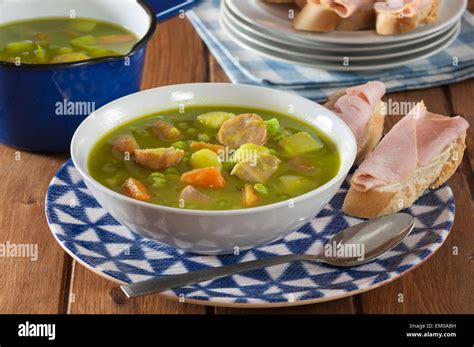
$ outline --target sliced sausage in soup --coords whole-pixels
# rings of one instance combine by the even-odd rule
[[[259,115],[247,113],[229,119],[224,122],[220,128],[218,134],[218,138],[219,142],[228,147],[235,149],[244,144],[251,144],[264,145],[267,140],[267,128],[263,119]]]

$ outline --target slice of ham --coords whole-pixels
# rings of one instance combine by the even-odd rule
[[[468,122],[463,117],[445,117],[428,112],[427,112],[416,118],[417,130],[417,141],[418,161],[420,165],[425,166],[449,144],[455,141],[463,134],[464,134],[469,126]]]
[[[432,0],[388,0],[384,1],[374,3],[374,8],[378,13],[383,12],[389,12],[393,13],[402,12],[406,16],[412,16],[424,9],[432,4]]]
[[[309,0],[306,2],[316,4],[320,4],[332,10],[338,14],[342,18],[347,18],[351,17],[354,13],[360,9],[365,7],[372,6],[375,2],[375,0]],[[297,4],[301,6],[299,2]]]
[[[365,84],[347,89],[345,94],[336,101],[334,112],[349,126],[357,140],[361,140],[365,132],[367,125],[370,120],[375,107],[385,93],[385,86],[382,82],[376,81],[372,81]]]
[[[347,124],[352,131],[358,142],[363,136],[367,125],[371,117],[372,109],[369,104],[360,98],[355,96],[345,95],[338,99],[335,105],[336,109],[335,113]]]
[[[379,81],[372,81],[362,85],[346,89],[346,95],[358,96],[365,101],[373,108],[374,108],[377,102],[382,98],[386,91],[384,83]]]
[[[355,189],[364,192],[379,186],[392,183],[400,183],[409,179],[419,165],[423,167],[441,153],[444,148],[465,134],[469,125],[467,121],[460,117],[446,117],[428,112],[423,103],[419,103],[413,110],[395,125],[392,129],[382,140],[372,153],[370,153],[354,174],[351,181]]]

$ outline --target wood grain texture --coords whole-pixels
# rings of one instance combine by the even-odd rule
[[[145,67],[142,90],[164,85],[195,82],[202,82],[207,80],[207,51],[187,20],[176,17],[160,25],[149,45]],[[71,286],[71,297],[75,300],[69,303],[68,313],[194,313],[206,313],[204,306],[184,304],[165,299],[157,295],[136,299],[125,305],[118,305],[112,302],[108,293],[115,284],[91,272],[79,264],[75,264],[73,280]]]
[[[44,208],[44,200],[48,185],[54,174],[66,159],[65,155],[46,156],[19,151],[0,145],[0,176],[2,180],[0,187],[0,244],[30,244],[36,246],[38,250],[38,261],[32,261],[28,258],[10,257],[0,257],[0,313],[60,313],[64,311],[64,305],[63,296],[68,284],[68,269],[71,261],[57,244],[50,231],[45,219]]]
[[[450,85],[448,88],[450,97],[452,111],[457,115],[459,115],[467,119],[471,126],[468,130],[466,140],[467,147],[464,161],[466,164],[465,170],[467,177],[474,177],[474,79],[470,79],[465,81]],[[474,194],[474,179],[469,180],[469,185],[471,190],[471,194]]]
[[[472,12],[474,12],[474,0],[469,0],[468,3],[467,8]]]
[[[147,49],[147,59],[145,64],[144,77],[142,83],[142,89],[147,89],[166,85],[199,82],[208,82],[208,57],[207,49],[187,19],[183,19],[176,17],[159,25],[157,30]]]

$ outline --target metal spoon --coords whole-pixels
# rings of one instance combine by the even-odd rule
[[[320,262],[339,267],[350,267],[365,264],[377,258],[390,250],[400,243],[413,229],[415,221],[412,216],[402,213],[398,213],[366,221],[338,232],[325,246],[323,253],[317,255],[295,254],[267,257],[262,259],[191,272],[183,274],[151,279],[146,281],[134,283],[113,288],[109,294],[116,303],[124,303],[131,298],[164,291],[175,288],[219,278],[247,271],[294,261]]]

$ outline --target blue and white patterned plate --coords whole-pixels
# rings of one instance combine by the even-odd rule
[[[312,222],[279,241],[235,255],[213,256],[202,256],[188,253],[144,238],[122,226],[102,208],[87,189],[72,162],[68,160],[51,181],[46,198],[46,213],[49,225],[59,244],[77,261],[103,277],[119,282],[136,282],[152,278],[267,257],[292,253],[318,253],[331,236],[341,230],[361,221],[341,214],[341,207],[347,188],[347,183]],[[454,220],[454,201],[451,189],[446,185],[438,189],[428,192],[406,211],[416,218],[415,230],[400,245],[374,262],[354,268],[336,268],[315,263],[299,262],[266,268],[165,292],[164,296],[209,305],[258,307],[273,306],[286,306],[326,301],[352,295],[369,290],[394,280],[425,260],[439,248],[447,237]]]

